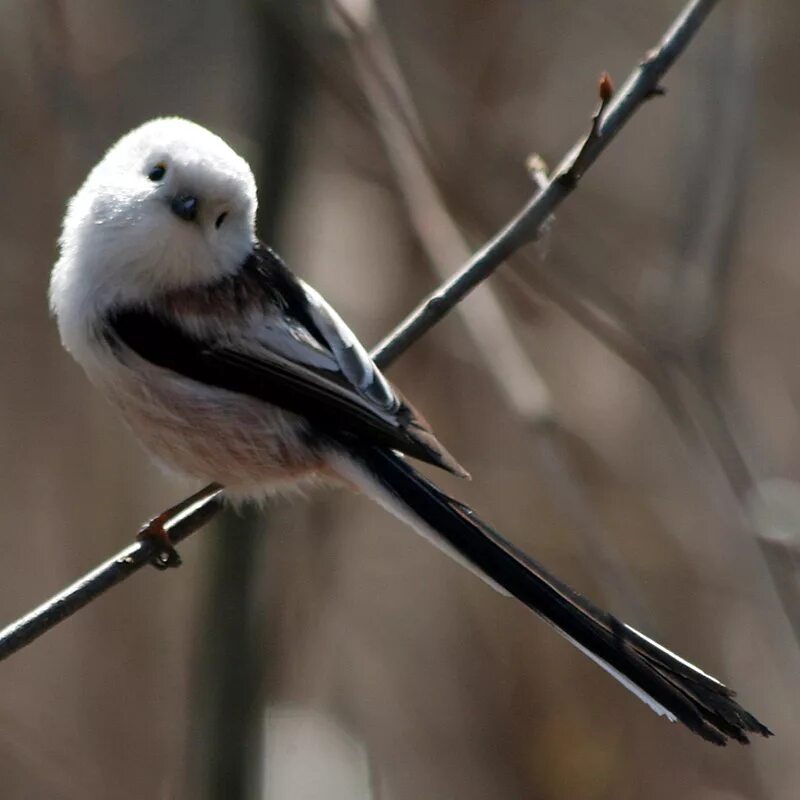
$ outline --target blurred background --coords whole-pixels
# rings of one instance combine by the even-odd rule
[[[0,666],[0,794],[4,800],[92,798],[266,798],[270,800],[459,798],[756,800],[798,797],[800,728],[800,379],[795,338],[800,334],[797,43],[800,9],[785,3],[722,2],[667,79],[668,95],[642,109],[559,212],[543,240],[514,257],[471,302],[428,334],[389,370],[475,480],[436,479],[589,597],[736,688],[743,702],[776,732],[775,739],[719,750],[655,715],[521,606],[500,596],[361,497],[332,492],[272,502],[263,514],[229,515],[182,545],[183,568],[166,574],[145,570]],[[0,396],[0,614],[9,622],[129,542],[142,521],[193,490],[161,475],[60,346],[45,295],[64,204],[111,142],[154,115],[185,115],[220,133],[253,164],[260,185],[260,230],[298,273],[322,291],[367,344],[374,344],[526,201],[536,189],[525,163],[534,152],[553,166],[588,126],[602,69],[619,83],[679,12],[680,1],[578,0],[272,1],[38,0],[4,3],[0,31],[0,361],[4,374]]]

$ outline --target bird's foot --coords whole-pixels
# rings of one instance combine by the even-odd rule
[[[165,526],[167,519],[167,514],[160,514],[147,522],[140,530],[137,536],[138,541],[149,542],[153,548],[153,555],[149,562],[159,570],[179,567],[182,561],[171,540]]]

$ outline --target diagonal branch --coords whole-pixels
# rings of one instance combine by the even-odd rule
[[[438,322],[467,294],[490,275],[512,254],[522,246],[535,240],[542,226],[555,210],[577,186],[579,180],[644,102],[661,91],[660,80],[683,51],[718,0],[694,0],[687,5],[659,44],[631,74],[608,106],[599,123],[569,151],[544,188],[494,237],[472,256],[468,263],[446,283],[430,296],[378,346],[375,356],[377,363],[383,364],[393,360]],[[574,167],[579,158],[580,173],[576,174]]]
[[[472,256],[464,267],[428,298],[376,348],[372,355],[380,367],[386,367],[438,322],[515,251],[536,239],[540,229],[555,210],[577,186],[580,178],[646,100],[661,92],[660,80],[682,53],[718,0],[693,0],[687,4],[658,45],[634,71],[585,136],[570,150],[548,182],[498,234]],[[0,631],[0,660],[11,655],[147,564],[154,554],[153,545],[137,541],[36,609]],[[222,507],[221,488],[212,484],[169,510],[165,526],[177,544],[208,522]]]
[[[90,602],[152,561],[159,547],[152,539],[135,542],[29,613],[0,631],[0,661],[31,642]],[[167,520],[164,525],[173,543],[179,543],[210,521],[222,507],[222,488],[217,484],[211,484],[163,513]]]

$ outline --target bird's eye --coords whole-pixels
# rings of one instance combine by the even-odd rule
[[[163,179],[166,172],[166,165],[163,163],[157,163],[150,171],[148,174],[148,178],[150,181],[157,182]]]
[[[217,218],[215,222],[215,226],[218,230],[224,222],[229,212],[222,212]]]

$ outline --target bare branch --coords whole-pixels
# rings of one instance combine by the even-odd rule
[[[580,156],[581,173],[589,168],[646,99],[661,92],[660,81],[682,52],[718,0],[691,0],[674,22],[658,46],[633,72],[589,133],[571,149],[545,187],[492,239],[478,251],[456,275],[430,296],[393,332],[372,353],[379,366],[386,367],[438,322],[464,297],[495,270],[509,255],[536,238],[542,225],[578,184],[573,165]],[[147,564],[154,555],[154,545],[137,541],[42,605],[0,632],[0,660],[8,657]],[[221,488],[212,484],[166,512],[166,526],[174,542],[181,541],[207,523],[221,508]]]
[[[432,294],[378,346],[375,358],[382,365],[394,359],[445,316],[458,302],[487,277],[520,247],[535,240],[542,225],[578,184],[572,168],[580,155],[582,172],[589,168],[643,103],[659,91],[660,81],[687,45],[718,0],[693,0],[685,8],[670,28],[658,47],[634,70],[606,110],[594,135],[588,134],[572,148],[551,177],[546,187],[540,192],[494,237],[472,256],[469,262],[445,284]]]
[[[0,631],[0,661],[28,644],[96,598],[152,561],[159,546],[151,540],[133,543],[34,610]],[[165,512],[166,521],[164,525],[173,543],[178,543],[206,524],[222,507],[222,488],[216,484],[211,484]]]

